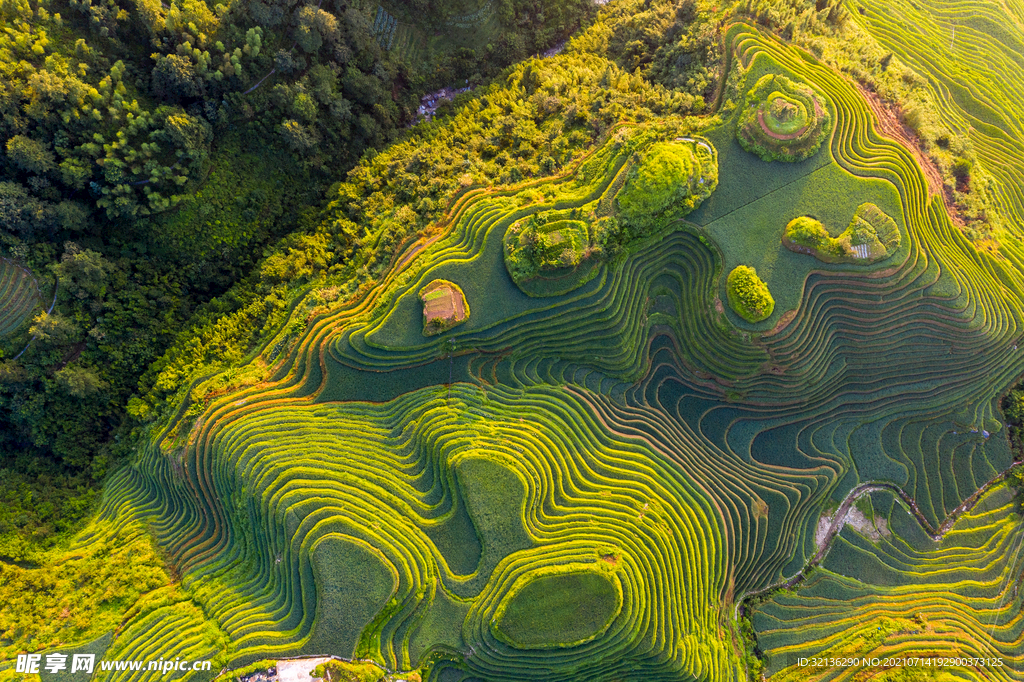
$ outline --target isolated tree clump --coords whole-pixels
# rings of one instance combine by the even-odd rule
[[[199,97],[202,91],[195,67],[189,58],[175,54],[161,56],[152,72],[152,85],[154,94],[170,102],[176,103],[193,99]]]
[[[44,174],[55,169],[54,156],[47,144],[22,135],[14,135],[7,141],[6,148],[8,158],[19,168],[37,174]]]
[[[631,171],[625,186],[616,199],[622,218],[639,229],[633,231],[646,232],[657,219],[666,214],[676,217],[683,217],[701,204],[717,188],[718,178],[717,155],[710,143],[705,140],[690,140],[655,143],[639,155],[638,163]]]
[[[748,322],[755,323],[768,318],[774,310],[774,300],[766,284],[758,276],[754,268],[744,265],[739,265],[730,272],[727,279],[727,294],[730,305],[737,314]]]

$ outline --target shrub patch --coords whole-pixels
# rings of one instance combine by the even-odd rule
[[[766,284],[758,277],[754,268],[743,265],[734,268],[730,273],[727,279],[727,290],[729,302],[734,311],[744,319],[751,323],[758,322],[770,316],[774,309],[774,300],[771,295]]]

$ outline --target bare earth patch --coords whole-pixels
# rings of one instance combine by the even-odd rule
[[[873,521],[866,516],[862,511],[851,504],[836,531],[836,536],[847,525],[851,527],[857,532],[873,542],[877,542],[883,537],[889,537],[891,533],[885,519],[877,518]],[[815,546],[820,550],[828,540],[829,532],[833,522],[833,516],[827,514],[820,516],[815,533]]]
[[[781,315],[779,320],[773,329],[765,333],[764,336],[770,336],[779,333],[788,326],[797,315],[797,309],[787,311]]]
[[[317,666],[328,661],[333,660],[329,657],[317,657],[315,658],[309,658],[289,660],[281,660],[277,661],[277,672],[278,682],[310,682],[314,679],[308,674]]]
[[[878,542],[883,536],[888,537],[890,533],[885,519],[877,518],[872,522],[861,510],[856,507],[851,507],[846,518],[846,525],[850,526],[857,532],[873,542]]]
[[[829,531],[832,523],[832,516],[825,514],[820,517],[815,532],[815,545],[820,550],[824,545],[827,540]]]
[[[952,196],[952,190],[945,187],[941,173],[934,161],[927,156],[921,148],[919,139],[914,131],[900,121],[898,106],[883,101],[877,94],[857,83],[857,87],[866,100],[877,122],[878,131],[904,146],[914,157],[923,171],[929,188],[929,192],[942,197],[948,214],[956,225],[965,226],[965,220],[957,209]]]
[[[443,280],[434,280],[422,288],[419,293],[420,298],[423,304],[423,333],[428,336],[440,333],[468,319],[469,311],[463,292],[456,284]]]

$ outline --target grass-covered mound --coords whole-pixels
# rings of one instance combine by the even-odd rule
[[[825,262],[834,262],[844,259],[848,256],[848,245],[831,236],[828,231],[820,221],[810,216],[800,216],[790,221],[786,226],[783,237],[783,244],[791,251],[810,254]]]
[[[717,154],[711,143],[701,138],[679,137],[670,142],[650,140],[663,139],[665,132],[648,126],[620,127],[614,140],[577,172],[574,183],[551,191],[564,195],[575,210],[534,213],[513,223],[504,234],[504,255],[506,268],[517,286],[530,296],[548,296],[565,293],[581,286],[598,273],[596,267],[609,256],[629,250],[632,245],[693,210],[711,194],[718,183]],[[586,205],[575,195],[582,183],[593,183],[594,194],[588,195]],[[526,190],[524,198],[537,190]]]
[[[798,83],[780,74],[766,74],[747,92],[744,109],[737,123],[737,138],[743,148],[767,161],[800,161],[816,153],[831,130],[832,120],[823,96],[806,83]]]
[[[892,254],[901,245],[901,236],[897,225],[894,219],[872,203],[864,203],[859,206],[844,234],[850,234],[850,243],[853,248],[862,245],[868,245],[868,255],[858,255],[858,257],[876,259]]]
[[[671,142],[656,143],[640,154],[640,162],[631,170],[624,188],[618,196],[617,203],[622,218],[643,230],[662,217],[682,217],[700,205],[713,191],[718,183],[717,155],[712,145],[704,139],[680,138]]]
[[[419,290],[419,297],[423,304],[423,334],[427,336],[436,335],[464,322],[469,318],[470,310],[463,292],[459,286],[446,280],[438,279],[432,281]]]
[[[765,319],[771,315],[774,309],[774,301],[766,284],[758,277],[754,268],[743,265],[734,268],[727,277],[727,291],[729,303],[733,310],[745,320],[752,323],[758,322]]]
[[[504,239],[504,251],[506,268],[513,280],[521,287],[537,277],[555,277],[564,276],[581,265],[584,261],[598,253],[591,232],[596,238],[600,225],[593,232],[584,221],[561,219],[548,221],[535,214],[513,225],[506,231]]]
[[[874,204],[866,203],[859,206],[849,225],[840,235],[833,237],[820,221],[810,216],[799,216],[787,224],[783,237],[783,244],[791,251],[812,255],[824,262],[833,263],[839,262],[870,263],[886,258],[898,248],[901,242],[899,230],[894,220]]]
[[[563,267],[576,267],[584,257],[588,238],[586,225],[580,221],[572,220],[562,220],[548,223],[536,230],[533,236],[536,240],[536,252],[540,269],[553,269]]]
[[[521,649],[538,648],[571,647],[592,640],[605,631],[622,606],[621,589],[602,573],[590,570],[573,572],[548,574],[529,579],[524,585],[507,595],[497,610],[493,624],[494,635],[511,645]]]

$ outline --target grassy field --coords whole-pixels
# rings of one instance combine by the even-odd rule
[[[811,215],[827,225],[847,226],[861,203],[871,201],[902,223],[902,202],[897,188],[887,179],[852,173],[837,162],[831,150],[824,148],[805,160],[793,163],[764,161],[743,149],[735,139],[733,126],[743,110],[736,108],[721,127],[713,129],[706,134],[719,151],[719,187],[713,195],[687,218],[707,231],[722,252],[726,273],[741,264],[754,267],[771,292],[776,304],[773,314],[763,322],[752,325],[728,309],[729,320],[742,328],[764,330],[773,328],[785,313],[797,309],[803,296],[804,283],[811,271],[838,270],[843,266],[829,266],[805,255],[792,253],[780,245],[788,221],[803,215]],[[756,55],[742,77],[745,87],[753,87],[763,76],[773,73],[797,75],[765,54]],[[727,299],[724,278],[718,294],[723,301]],[[904,251],[895,254],[894,260],[907,257]]]
[[[317,611],[314,628],[307,645],[310,649],[336,652],[343,657],[351,658],[356,651],[360,636],[364,629],[385,606],[397,587],[397,576],[379,552],[353,538],[333,533],[322,537],[313,548],[312,559],[314,574],[318,587]]]
[[[796,574],[818,551],[815,534],[820,517],[864,482],[886,482],[905,491],[926,523],[939,528],[1012,463],[997,399],[1023,371],[1024,275],[1005,260],[979,251],[954,227],[908,150],[878,134],[867,103],[854,85],[807,54],[743,23],[726,33],[737,94],[773,70],[809,83],[826,98],[835,128],[817,153],[800,163],[764,162],[735,143],[735,109],[723,108],[720,118],[619,123],[594,152],[556,178],[505,187],[467,187],[436,231],[405,250],[376,285],[322,307],[295,300],[294,317],[241,368],[204,381],[236,386],[180,411],[186,417],[153,434],[134,462],[111,477],[100,514],[108,519],[126,510],[149,525],[188,587],[194,608],[179,616],[158,609],[128,617],[125,626],[154,657],[198,647],[214,624],[226,641],[223,657],[234,667],[276,655],[353,652],[395,671],[417,669],[443,681],[646,681],[743,679],[753,669],[735,612],[742,597]],[[920,635],[894,593],[962,623],[967,651],[1021,651],[1021,621],[1000,600],[1017,523],[999,490],[958,520],[939,547],[928,546],[900,506],[872,493],[871,514],[885,519],[892,539],[864,540],[844,529],[822,568],[796,592],[775,596],[753,615],[772,670],[799,676],[784,657],[833,650],[839,633],[881,627],[902,643]],[[503,238],[510,225],[534,215],[573,221],[592,210],[610,215],[633,162],[653,142],[691,136],[706,138],[714,149],[720,185],[686,220],[666,218],[604,260],[593,278],[569,290],[531,297],[514,284],[504,264]],[[844,227],[867,201],[894,217],[902,243],[890,257],[870,265],[826,264],[781,246],[784,225],[801,214]],[[750,325],[724,309],[725,273],[738,264],[755,266],[777,301],[770,318]],[[474,310],[469,321],[435,337],[423,338],[420,288],[436,278],[458,283]],[[231,385],[232,372],[246,371],[261,379]],[[925,575],[930,597],[908,584]]]
[[[603,632],[621,607],[621,595],[617,593],[615,584],[599,572],[587,571],[538,576],[506,597],[506,602],[500,607],[495,624],[495,633],[517,648],[564,646],[574,646],[594,638]]]

